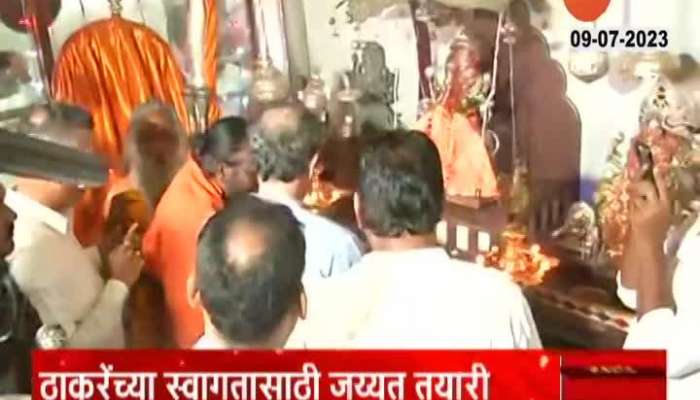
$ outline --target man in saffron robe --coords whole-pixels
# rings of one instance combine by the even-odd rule
[[[418,121],[417,128],[427,134],[436,145],[440,153],[447,196],[479,197],[492,198],[498,196],[497,180],[481,134],[481,122],[478,110],[472,98],[479,93],[481,81],[478,48],[474,39],[468,36],[461,36],[451,45],[451,52],[447,61],[447,80],[445,89],[437,105]]]
[[[176,175],[171,184],[161,198],[143,242],[143,251],[148,268],[163,284],[166,305],[169,313],[176,345],[182,348],[189,348],[203,333],[203,316],[201,308],[191,305],[188,298],[188,280],[195,266],[198,235],[208,218],[223,207],[227,197],[234,193],[252,191],[257,183],[255,163],[248,139],[244,120],[232,117],[223,119],[212,126],[206,134],[195,138],[191,158]]]

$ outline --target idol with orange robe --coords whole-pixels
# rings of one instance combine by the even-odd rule
[[[479,62],[478,48],[471,37],[461,36],[453,42],[447,62],[447,81],[445,90],[438,103],[418,121],[416,128],[429,136],[439,150],[447,195],[454,196],[496,198],[498,195],[497,179],[487,150],[480,133],[481,129],[480,117],[476,107],[470,104],[469,99],[482,84]]]
[[[174,338],[178,348],[190,348],[203,332],[203,314],[201,308],[191,303],[188,281],[195,268],[198,236],[201,229],[209,218],[217,211],[223,208],[227,193],[253,191],[257,183],[255,163],[247,138],[245,120],[229,116],[215,123],[206,134],[199,136],[194,142],[193,157],[189,159],[175,177],[161,199],[143,241],[143,251],[146,267],[162,284]]]

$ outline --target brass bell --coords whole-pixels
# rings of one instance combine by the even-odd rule
[[[592,51],[575,51],[570,54],[569,63],[569,72],[583,82],[590,83],[603,77],[608,72],[609,66],[609,61],[607,53]]]
[[[328,103],[328,99],[326,95],[324,82],[317,74],[313,74],[310,79],[305,89],[300,94],[300,99],[306,108],[311,112],[318,115],[325,112]]]
[[[290,85],[286,76],[274,66],[269,58],[262,58],[257,61],[253,74],[253,80],[250,93],[253,100],[257,102],[264,103],[283,101],[289,96]]]
[[[110,10],[113,16],[121,16],[123,9],[122,1],[120,0],[109,0],[109,2]]]

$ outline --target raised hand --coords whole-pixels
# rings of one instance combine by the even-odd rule
[[[133,224],[130,228],[121,244],[111,251],[109,255],[109,266],[112,279],[121,281],[130,287],[136,282],[139,277],[143,267],[144,263],[139,246],[141,241],[137,239],[138,235],[137,230],[139,225]]]

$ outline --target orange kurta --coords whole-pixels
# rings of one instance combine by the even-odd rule
[[[190,348],[203,332],[203,317],[202,310],[191,306],[188,298],[187,281],[195,268],[197,240],[200,230],[211,215],[222,208],[224,203],[224,193],[219,187],[211,182],[196,163],[190,158],[177,174],[156,208],[155,214],[143,242],[143,251],[147,266],[163,284],[166,305],[170,314],[176,344],[181,348]]]
[[[440,154],[446,191],[448,195],[467,196],[475,196],[478,190],[482,197],[490,198],[499,196],[496,177],[488,153],[474,121],[467,116],[457,112],[449,112],[443,105],[438,105],[418,121],[416,129],[426,133],[436,145]]]
[[[105,201],[103,207],[103,215],[106,217],[109,213],[112,201],[112,199],[121,193],[133,190],[138,190],[137,186],[132,181],[128,175],[125,176],[120,174],[113,170],[110,170],[107,184]]]

